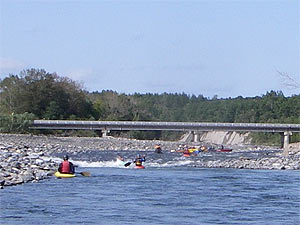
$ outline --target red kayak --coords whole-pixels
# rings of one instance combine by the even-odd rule
[[[190,157],[190,154],[184,153],[186,154],[183,154],[184,157]]]
[[[218,149],[215,151],[220,152],[231,152],[233,150],[231,149]]]
[[[138,166],[137,165],[133,168],[138,169],[144,169],[146,168],[142,165]]]

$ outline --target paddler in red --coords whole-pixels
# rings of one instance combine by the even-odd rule
[[[187,149],[186,148],[183,152],[183,156],[187,157],[191,156],[191,152]]]
[[[59,165],[59,169],[57,170],[61,173],[66,174],[73,174],[75,173],[75,169],[73,164],[67,160],[69,159],[68,155],[65,155],[63,158],[64,161]]]

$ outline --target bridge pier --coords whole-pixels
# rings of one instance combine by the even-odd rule
[[[292,134],[292,132],[288,131],[283,133],[285,134],[284,135],[283,148],[287,148],[290,142],[290,137]]]
[[[290,141],[290,137],[292,134],[292,132],[291,131],[287,131],[283,133],[283,146],[282,146],[284,154],[288,154],[288,148]]]
[[[108,132],[109,134],[110,130],[104,129],[101,130],[102,133],[102,137],[108,137]]]
[[[196,131],[192,131],[193,135],[193,140],[192,138],[193,142],[199,142],[200,138],[200,133]]]
[[[183,138],[182,140],[181,138],[181,141],[186,142],[199,142],[200,140],[200,132],[198,131],[189,131]]]

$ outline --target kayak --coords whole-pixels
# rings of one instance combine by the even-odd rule
[[[58,171],[54,173],[55,176],[59,178],[71,178],[75,177],[75,174],[67,174],[61,173]]]
[[[190,157],[190,154],[184,153],[183,156],[186,157]]]
[[[157,154],[162,153],[162,151],[159,147],[159,149],[155,149],[155,153],[159,153]]]
[[[192,153],[200,149],[196,148],[189,148],[188,151],[190,153]]]
[[[231,152],[233,150],[231,149],[218,149],[215,151],[222,152]]]
[[[144,169],[146,168],[142,165],[138,166],[137,165],[133,168],[138,169]]]

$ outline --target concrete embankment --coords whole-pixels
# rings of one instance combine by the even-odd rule
[[[50,177],[57,168],[58,162],[53,160],[50,156],[59,153],[81,153],[92,149],[97,150],[110,150],[114,151],[131,150],[153,151],[154,144],[161,144],[164,151],[168,151],[178,149],[179,145],[187,144],[188,145],[205,145],[213,147],[217,147],[217,145],[209,144],[201,142],[197,143],[168,142],[162,141],[143,141],[118,138],[99,138],[77,137],[60,137],[42,136],[20,135],[0,134],[0,187],[38,181]],[[201,156],[199,156],[199,167],[214,168],[236,168],[259,169],[299,169],[300,155],[300,145],[291,145],[287,156],[283,156],[280,152],[270,156],[262,153],[255,159],[242,157],[234,158],[227,158],[215,160],[202,161]],[[251,146],[235,145],[232,152],[247,150],[248,151],[262,151],[271,148],[265,147],[258,148]]]
[[[233,132],[221,131],[205,131],[201,132],[198,132],[197,135],[198,141],[214,144],[225,145],[248,145],[251,143],[251,139],[249,135],[251,133],[247,132],[243,132],[243,133],[239,132],[231,131]],[[189,133],[184,134],[180,141],[182,141],[186,142],[195,141],[195,138],[196,134],[192,132],[187,132]]]
[[[200,141],[217,144],[230,145],[239,145],[243,144],[244,145],[252,143],[248,132],[244,133],[234,132],[214,131],[209,131],[211,132],[203,132],[200,137]]]

